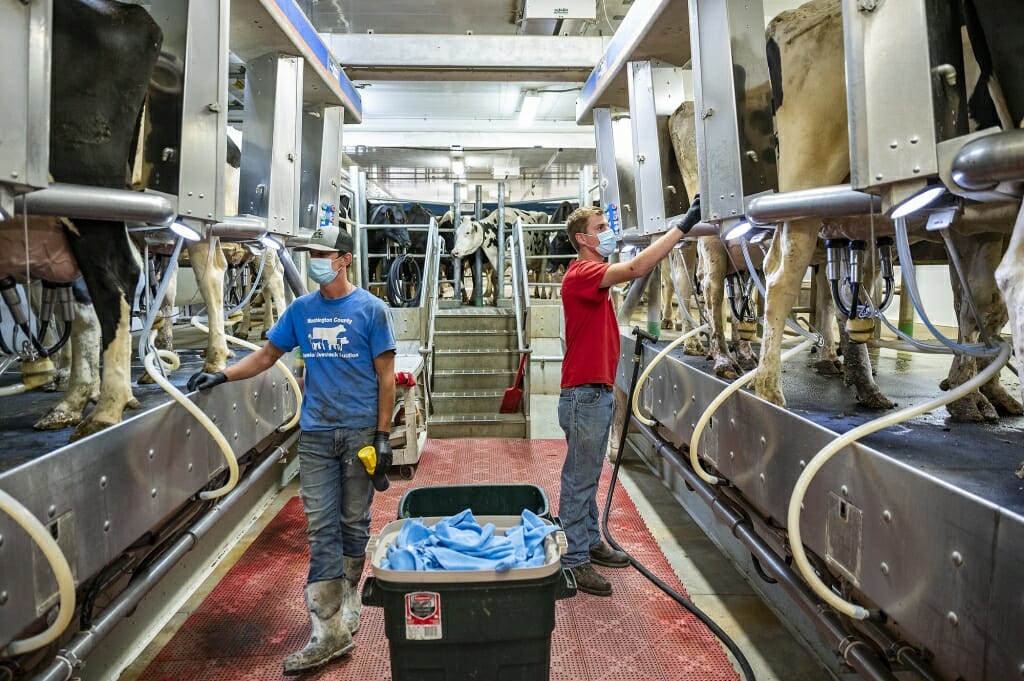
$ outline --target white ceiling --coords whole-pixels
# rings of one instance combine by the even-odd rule
[[[581,166],[594,163],[592,128],[575,124],[575,101],[580,88],[634,0],[596,0],[596,20],[521,20],[522,0],[297,0],[362,95],[363,123],[344,125],[345,164],[359,164],[371,182],[397,198],[451,201],[450,162],[452,145],[463,146],[467,183],[495,185],[493,166],[519,163],[520,177],[508,177],[510,199],[555,197],[575,193]],[[526,128],[518,126],[518,112],[526,89],[542,94],[535,122]],[[800,3],[793,0],[763,0],[767,17]]]

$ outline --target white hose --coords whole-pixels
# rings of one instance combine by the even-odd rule
[[[144,360],[146,370],[152,379],[176,401],[195,417],[208,432],[220,449],[228,466],[229,476],[227,483],[219,489],[201,492],[199,496],[204,500],[223,496],[231,491],[236,486],[239,476],[238,463],[232,447],[216,425],[188,398],[165,378],[162,371],[156,365],[157,360],[161,361],[165,370],[172,371],[180,366],[178,358],[173,352],[165,350],[156,350],[147,354]]]
[[[298,382],[291,370],[280,360],[276,360],[275,365],[284,375],[290,384],[296,399],[296,405],[294,414],[288,422],[278,428],[276,432],[284,432],[290,430],[296,426],[300,420],[302,396]],[[260,347],[248,341],[230,335],[226,335],[226,340],[231,343],[250,350],[257,351]],[[201,331],[208,334],[210,330],[196,317],[191,318],[191,324]]]
[[[719,483],[719,478],[708,473],[703,467],[700,461],[698,446],[700,438],[704,429],[716,410],[732,395],[753,379],[757,372],[755,368],[734,381],[718,394],[701,416],[696,425],[690,441],[690,456],[691,466],[701,479],[714,486]],[[789,359],[817,342],[817,338],[807,338],[797,346],[782,354],[780,363],[784,363]]]
[[[19,383],[8,386],[0,387],[0,397],[2,397],[24,393],[28,390],[27,386],[23,383]]]
[[[934,410],[963,397],[995,377],[1010,358],[1010,346],[999,341],[1000,348],[998,356],[981,372],[972,379],[928,402],[892,413],[866,423],[840,436],[823,448],[809,461],[796,482],[788,508],[787,521],[790,547],[798,570],[806,582],[818,596],[836,610],[855,619],[865,619],[869,614],[868,610],[845,600],[837,595],[817,577],[808,560],[802,544],[800,528],[800,515],[805,494],[816,473],[839,451],[863,437],[882,429],[910,419],[926,412]]]
[[[11,642],[0,652],[0,656],[14,656],[38,649],[50,643],[60,635],[71,621],[75,608],[75,587],[70,567],[60,548],[46,527],[16,499],[0,489],[0,509],[9,515],[37,543],[51,567],[57,582],[59,598],[59,610],[55,621],[44,631],[31,637]]]
[[[655,425],[655,421],[644,416],[641,412],[639,406],[639,401],[640,389],[651,374],[655,366],[659,363],[673,350],[691,337],[699,333],[709,329],[709,325],[705,324],[683,334],[674,340],[656,355],[640,375],[633,395],[632,412],[636,420],[649,426]]]

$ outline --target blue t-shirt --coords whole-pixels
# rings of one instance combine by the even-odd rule
[[[317,290],[296,299],[284,312],[280,319],[268,333],[268,340],[285,353],[299,346],[305,363],[305,393],[300,421],[301,429],[307,431],[331,430],[338,427],[361,428],[377,425],[378,380],[372,359],[396,348],[390,312],[384,302],[363,289],[357,288],[341,299],[328,300]]]

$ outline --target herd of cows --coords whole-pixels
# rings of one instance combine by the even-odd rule
[[[160,29],[141,6],[105,0],[54,3],[50,170],[55,181],[126,189],[141,170],[133,167],[141,114],[161,43]],[[892,222],[882,216],[835,219],[800,219],[779,226],[763,264],[767,288],[759,356],[732,324],[732,337],[727,339],[725,283],[730,273],[746,267],[719,237],[700,237],[696,248],[682,248],[665,271],[667,324],[675,289],[686,299],[695,289],[702,291],[703,318],[711,325],[706,350],[695,337],[686,351],[710,355],[715,373],[729,379],[757,365],[754,389],[760,397],[779,405],[786,404],[780,383],[782,329],[797,299],[807,268],[823,260],[820,234],[870,242],[893,233]],[[75,426],[74,439],[119,422],[124,409],[133,404],[130,376],[132,315],[141,262],[122,222],[31,218],[32,234],[53,233],[59,223],[90,296],[77,302],[71,351],[75,358],[70,383],[60,404],[39,422],[40,427]],[[799,9],[783,13],[767,28],[778,144],[779,190],[784,192],[845,182],[850,168],[840,0],[814,0]],[[970,204],[951,227],[951,239],[960,252],[979,315],[970,314],[970,305],[958,304],[961,343],[997,336],[1009,319],[1014,331],[1018,358],[1024,349],[1020,318],[1023,236],[1012,241],[1018,204]],[[386,278],[384,251],[404,252],[423,261],[426,232],[405,227],[437,220],[445,243],[440,280],[454,282],[453,263],[469,266],[477,249],[482,251],[490,301],[497,291],[499,236],[495,211],[477,219],[462,215],[457,225],[451,212],[433,217],[420,205],[375,204],[369,207],[368,254],[371,282]],[[231,257],[236,265],[252,255],[233,255],[213,238],[189,246],[189,259],[206,300],[211,332],[203,370],[221,370],[229,357],[224,336],[223,280]],[[845,331],[846,317],[841,309],[836,313],[840,337],[836,341],[832,323],[821,324],[825,342],[817,365],[827,373],[843,372],[862,406],[882,410],[894,406],[874,382],[865,344],[851,341]],[[551,296],[551,279],[575,257],[564,231],[526,230],[524,248],[538,295]],[[1001,414],[1022,414],[1022,403],[996,379],[948,407],[954,419],[968,421],[995,420]],[[693,104],[685,104],[669,119],[672,142],[688,196],[699,193]],[[272,252],[264,265],[265,324],[284,306],[281,264]],[[991,106],[971,108],[976,126],[1020,127],[1024,112]],[[565,202],[555,214],[505,209],[506,235],[517,219],[528,225],[563,223],[574,205]],[[957,354],[942,388],[963,384],[990,360]],[[169,323],[158,331],[157,345],[172,347]],[[870,295],[876,272],[867,271],[864,296]],[[958,278],[951,277],[957,302],[965,295]],[[909,226],[915,238],[925,238],[919,219]],[[23,230],[21,215],[0,230]],[[18,274],[17,267],[0,261],[0,273]],[[827,297],[820,302],[819,319],[824,319]],[[89,401],[97,405],[84,417]]]

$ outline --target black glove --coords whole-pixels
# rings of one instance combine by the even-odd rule
[[[223,383],[227,382],[227,378],[223,372],[207,373],[200,371],[191,376],[187,383],[187,388],[189,391],[200,390],[205,391]]]
[[[685,235],[701,220],[700,194],[696,194],[693,199],[682,221],[675,226]]]
[[[376,451],[376,465],[372,480],[374,488],[380,492],[386,491],[389,487],[390,483],[388,479],[387,474],[391,467],[393,462],[393,453],[390,444],[390,433],[382,431],[377,431],[374,440],[374,447]]]

